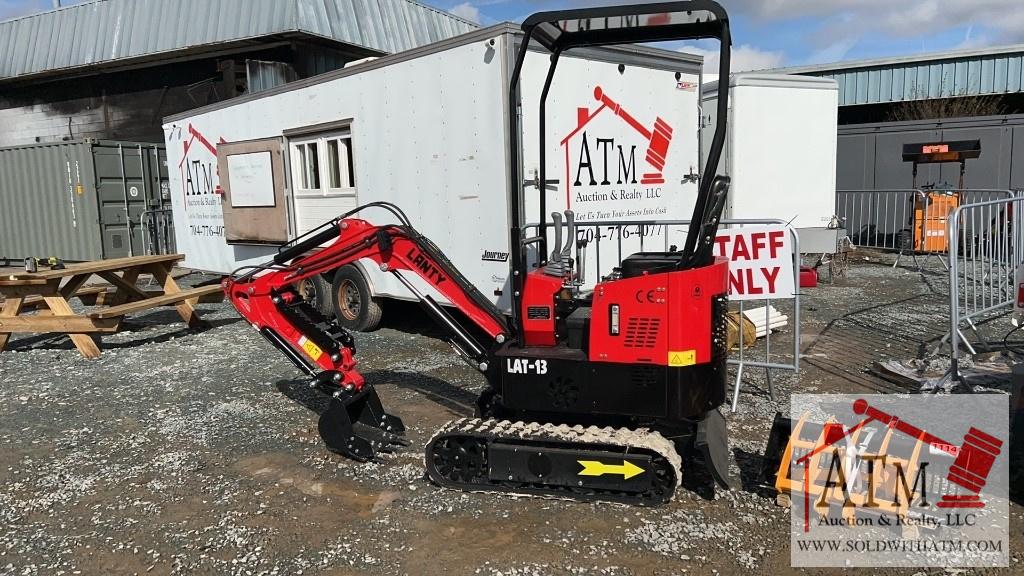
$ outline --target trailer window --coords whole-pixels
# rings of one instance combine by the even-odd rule
[[[309,182],[309,188],[320,188],[319,165],[319,159],[316,143],[311,143],[307,145],[307,167]]]
[[[329,188],[337,191],[354,187],[353,176],[353,168],[351,150],[351,137],[340,137],[327,139],[327,161],[329,168]]]
[[[293,143],[293,171],[296,189],[302,191],[316,190],[320,188],[320,161],[316,142]]]
[[[306,190],[314,190],[320,188],[319,165],[319,160],[316,142],[296,144],[297,159],[297,163],[300,181],[299,189]]]
[[[328,196],[349,195],[354,193],[355,184],[351,134],[347,132],[305,137],[291,142],[292,151],[293,180],[295,191],[305,196],[316,195]]]
[[[325,220],[346,212],[356,207],[358,203],[353,157],[353,135],[349,125],[338,122],[320,131],[311,130],[307,132],[303,130],[288,136],[291,166],[290,170],[294,202],[294,229],[299,235],[323,224]]]

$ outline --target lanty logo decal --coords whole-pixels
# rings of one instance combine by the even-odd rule
[[[577,126],[560,141],[564,153],[567,208],[572,208],[585,220],[634,216],[654,216],[665,212],[660,201],[665,181],[664,171],[673,133],[672,127],[661,117],[656,117],[652,126],[644,125],[604,91],[599,85],[594,90],[594,97],[600,104],[593,112],[587,107],[577,108]],[[605,137],[606,126],[599,126],[593,121],[607,112],[617,117],[632,129],[631,137]],[[636,157],[638,148],[644,153],[644,165],[638,165]],[[656,201],[658,206],[642,204]]]

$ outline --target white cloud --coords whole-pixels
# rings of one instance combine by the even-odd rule
[[[826,63],[839,62],[845,60],[849,52],[854,48],[857,43],[857,38],[844,37],[837,40],[811,52],[805,59],[807,63]]]
[[[481,17],[479,9],[469,2],[464,2],[449,9],[448,12],[475,23],[480,24],[481,22]]]
[[[994,43],[1024,42],[1024,11],[1021,0],[735,0],[727,6],[732,14],[748,16],[764,22],[811,18],[824,20],[807,37],[811,44],[820,49],[854,43],[866,35],[876,33],[898,38],[929,38],[950,29],[966,25],[991,30],[991,34],[979,34],[973,45],[983,41]]]
[[[785,59],[784,53],[780,51],[766,51],[747,44],[742,44],[737,46],[733,46],[730,57],[730,72],[737,72],[761,70],[781,67]],[[686,45],[678,49],[682,52],[704,56],[705,77],[713,74],[717,75],[719,60],[719,49],[706,49],[691,45]]]

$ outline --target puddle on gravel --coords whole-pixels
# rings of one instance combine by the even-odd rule
[[[292,455],[284,453],[267,453],[243,458],[235,463],[234,468],[259,483],[265,485],[264,491],[270,492],[293,489],[309,498],[315,498],[330,502],[336,517],[338,510],[344,510],[345,514],[362,518],[368,517],[381,508],[378,503],[385,491],[369,490],[354,483],[338,477],[324,478],[308,468]],[[389,496],[393,502],[398,496]]]

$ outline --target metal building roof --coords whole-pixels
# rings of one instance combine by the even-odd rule
[[[301,35],[345,43],[378,52],[393,53],[434,42],[475,29],[476,24],[412,0],[94,0],[45,12],[0,22],[0,81],[65,71],[81,67],[111,64],[225,44],[238,43],[268,36]]]
[[[839,105],[870,104],[962,96],[1015,93],[1024,92],[1024,44],[982,49],[961,50],[893,58],[844,62],[778,69],[771,72],[816,76],[835,79],[839,85]]]

